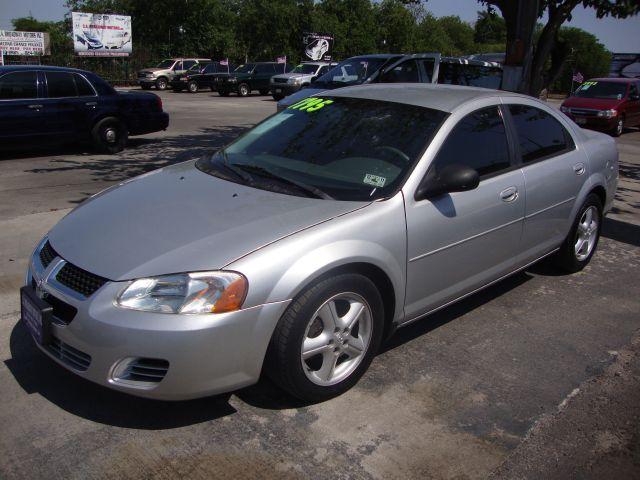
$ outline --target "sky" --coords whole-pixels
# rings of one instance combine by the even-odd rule
[[[611,51],[617,53],[640,53],[640,16],[622,20],[609,18],[597,19],[593,9],[585,9],[580,5],[574,11],[573,20],[565,25],[581,28],[593,34]],[[61,20],[66,12],[64,5],[64,0],[0,0],[0,29],[12,29],[11,19],[32,14],[37,20]],[[482,8],[476,0],[428,0],[426,6],[435,16],[458,15],[465,21],[474,22],[478,11]]]

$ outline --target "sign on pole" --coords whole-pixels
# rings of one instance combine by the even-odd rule
[[[0,50],[4,55],[27,56],[40,56],[50,54],[45,47],[45,40],[46,34],[42,32],[34,32],[16,31],[0,30]]]
[[[120,57],[129,56],[132,50],[131,17],[122,15],[85,13],[81,12],[72,12],[74,51],[80,56]]]
[[[326,34],[309,32],[305,32],[303,35],[303,56],[306,60],[319,61],[330,61],[332,58],[332,52],[334,40],[334,36]]]

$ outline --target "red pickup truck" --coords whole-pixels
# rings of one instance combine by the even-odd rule
[[[610,132],[614,136],[619,136],[625,127],[640,126],[640,80],[629,78],[595,78],[582,83],[571,97],[566,99],[559,109],[579,125],[585,128]]]

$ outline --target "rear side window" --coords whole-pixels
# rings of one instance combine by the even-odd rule
[[[415,83],[419,82],[418,66],[415,60],[408,60],[396,66],[382,76],[380,81],[384,83]]]
[[[467,85],[486,88],[499,89],[502,81],[502,69],[494,67],[471,65],[464,65],[463,69],[466,79]]]
[[[575,147],[568,133],[560,123],[548,113],[534,107],[522,105],[508,105],[516,129],[520,151],[523,163],[529,163],[562,153]]]
[[[77,91],[79,96],[94,96],[95,92],[87,80],[82,76],[78,74],[74,74],[74,78],[76,85]]]
[[[490,175],[509,168],[510,164],[509,151],[505,126],[498,105],[478,110],[464,117],[454,128],[445,141],[438,153],[432,165],[436,175],[443,168],[450,165],[463,165],[475,169],[482,176]]]
[[[37,76],[36,72],[12,72],[0,77],[0,99],[28,99],[37,98]]]
[[[77,96],[76,86],[72,73],[66,72],[46,72],[48,97],[52,98],[73,97]]]

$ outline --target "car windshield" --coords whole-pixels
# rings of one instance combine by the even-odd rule
[[[251,72],[254,68],[256,64],[245,64],[237,67],[234,71],[236,73],[247,73]]]
[[[588,98],[613,99],[621,99],[626,95],[627,83],[599,81],[586,81],[575,91],[575,96],[579,97]]]
[[[300,64],[295,67],[291,72],[292,73],[309,74],[313,74],[317,71],[318,67],[318,65],[306,64]]]
[[[175,61],[170,59],[168,59],[161,61],[157,66],[157,68],[161,68],[166,69],[170,68],[174,65]]]
[[[355,57],[342,62],[317,79],[312,85],[315,88],[332,89],[352,85],[361,84],[369,77],[383,66],[389,60],[385,58]]]
[[[400,187],[446,116],[444,112],[427,108],[383,101],[324,96],[307,98],[268,118],[226,148],[211,156],[203,158],[196,163],[199,169],[210,174],[255,187],[284,193],[342,200],[367,201],[390,196]]]

